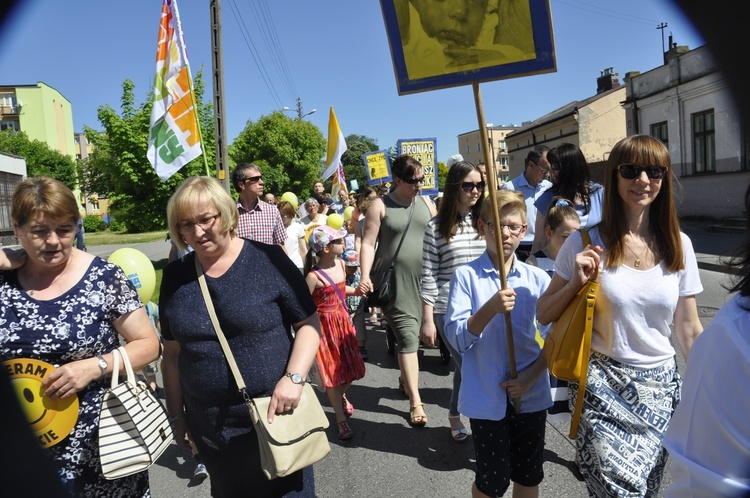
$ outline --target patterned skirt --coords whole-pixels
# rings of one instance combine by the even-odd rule
[[[644,369],[625,365],[597,352],[591,352],[585,397],[576,443],[588,492],[591,496],[634,497],[656,496],[660,486],[668,455],[662,444],[663,435],[680,398],[681,379],[674,359],[663,366],[651,369]],[[569,400],[572,411],[578,391],[579,382],[569,382]]]

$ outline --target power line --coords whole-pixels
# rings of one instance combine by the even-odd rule
[[[571,0],[567,1],[559,0],[555,0],[556,3],[559,3],[590,12],[594,14],[617,19],[628,22],[647,25],[654,25],[660,21],[657,21],[640,17],[630,14],[600,7],[599,5],[591,4],[577,0]]]
[[[252,0],[247,0],[247,3],[255,19],[258,30],[263,39],[264,44],[282,83],[288,93],[288,98],[293,99],[297,94],[292,77],[285,60],[278,38],[272,17],[264,0],[259,0],[257,8]]]
[[[269,76],[253,42],[249,37],[249,32],[245,23],[234,0],[230,0],[230,7],[237,22],[244,40],[251,54],[261,76],[269,92],[276,103],[276,108],[281,108],[282,106],[281,100],[272,84],[271,84]]]

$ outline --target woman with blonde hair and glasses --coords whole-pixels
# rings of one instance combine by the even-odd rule
[[[606,165],[602,223],[589,231],[592,243],[584,247],[580,233],[572,233],[557,255],[553,280],[538,302],[538,319],[543,325],[557,320],[578,291],[599,268],[600,293],[596,303],[585,397],[576,443],[588,492],[593,496],[656,496],[661,484],[667,457],[662,438],[680,398],[681,378],[677,370],[670,324],[686,359],[702,328],[698,315],[695,296],[703,290],[691,241],[680,229],[674,202],[670,155],[663,143],[653,137],[634,135],[621,140],[613,147]],[[579,383],[570,382],[569,399],[576,399]]]
[[[160,295],[162,334],[165,340],[163,370],[167,407],[174,420],[177,444],[190,450],[186,435],[188,430],[209,472],[212,497],[246,496],[250,488],[256,496],[315,496],[313,469],[311,465],[287,477],[268,480],[262,472],[257,438],[244,400],[238,390],[211,322],[198,280],[196,261],[201,266],[217,317],[242,374],[249,397],[272,396],[267,418],[293,410],[299,404],[303,384],[320,343],[320,326],[315,305],[302,275],[281,247],[236,237],[238,214],[236,203],[216,179],[208,177],[191,177],[184,181],[170,198],[167,208],[167,221],[172,238],[181,250],[190,245],[195,251],[165,266]],[[296,332],[292,339],[289,326]]]

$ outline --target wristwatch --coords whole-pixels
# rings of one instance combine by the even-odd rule
[[[300,374],[287,372],[285,375],[291,379],[294,384],[303,385],[305,382],[303,378]]]
[[[102,378],[105,376],[108,365],[108,362],[104,359],[102,355],[97,355],[98,363],[99,366],[101,370],[101,373],[100,378]]]

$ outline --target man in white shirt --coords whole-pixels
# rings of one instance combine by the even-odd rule
[[[537,145],[526,155],[524,172],[516,178],[504,184],[502,189],[519,191],[523,193],[527,209],[527,230],[516,252],[521,261],[525,261],[530,254],[531,247],[534,237],[537,209],[534,204],[538,197],[552,185],[547,179],[550,169],[550,164],[546,157],[550,147],[543,145]]]

